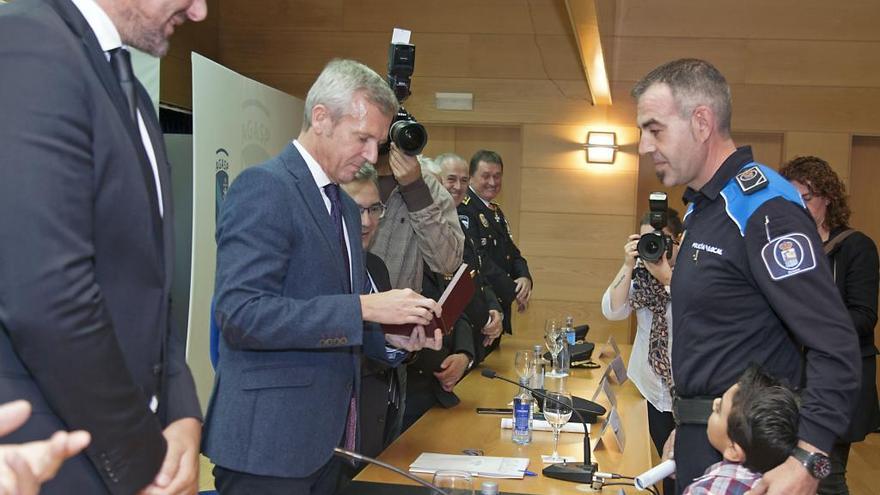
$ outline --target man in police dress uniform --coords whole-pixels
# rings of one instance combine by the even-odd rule
[[[459,216],[467,236],[478,242],[477,248],[483,256],[484,264],[484,273],[494,288],[496,294],[501,301],[504,314],[503,327],[505,333],[511,333],[511,306],[515,301],[520,312],[526,309],[531,295],[532,281],[527,262],[513,240],[510,226],[499,205],[492,200],[500,193],[503,173],[503,163],[500,155],[494,151],[479,150],[472,157],[469,164],[470,186],[468,194],[458,207]],[[493,345],[497,345],[497,339]]]
[[[677,462],[677,493],[721,457],[708,442],[705,426],[713,400],[734,383],[751,361],[794,386],[804,383],[798,446],[783,464],[765,474],[750,494],[814,494],[820,477],[827,475],[827,454],[837,436],[845,432],[859,380],[857,336],[834,284],[814,224],[797,191],[773,170],[753,161],[750,147],[736,148],[730,136],[730,90],[725,79],[709,62],[687,59],[670,62],[652,71],[634,87],[641,135],[638,152],[652,156],[657,174],[666,187],[687,183],[685,198],[690,204],[685,217],[685,231],[671,284],[675,337],[672,352],[676,424],[673,454]]]

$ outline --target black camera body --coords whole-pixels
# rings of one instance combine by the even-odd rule
[[[672,237],[664,233],[662,229],[666,227],[668,222],[667,213],[668,209],[667,194],[663,192],[652,192],[649,196],[649,223],[655,229],[654,232],[642,235],[637,245],[638,256],[644,261],[653,262],[658,262],[665,253],[666,259],[671,259],[672,255],[673,241]]]
[[[401,151],[410,156],[416,156],[421,153],[427,144],[428,138],[427,131],[402,105],[411,93],[411,78],[414,71],[415,57],[415,46],[411,44],[393,43],[389,47],[388,68],[388,82],[401,106],[394,118],[389,129],[389,141],[380,148],[380,154],[387,154],[390,149],[390,142],[394,142]]]

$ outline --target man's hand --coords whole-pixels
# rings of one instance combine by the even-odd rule
[[[782,464],[767,472],[763,476],[745,495],[815,495],[820,481],[812,476],[801,462],[790,456]],[[806,442],[800,441],[798,446],[810,452],[822,452]]]
[[[443,343],[443,334],[440,328],[436,328],[433,333],[433,337],[426,337],[425,329],[421,326],[415,326],[410,336],[406,336],[393,334],[385,334],[385,339],[388,344],[394,347],[405,350],[409,352],[414,352],[424,349],[441,350]]]
[[[438,372],[434,372],[434,375],[441,384],[444,391],[451,392],[464,375],[470,360],[464,353],[458,353],[447,356],[440,365],[442,371]]]
[[[197,493],[198,489],[199,452],[201,431],[201,423],[194,418],[183,418],[169,424],[163,432],[168,445],[165,459],[157,475],[151,485],[143,490],[143,495],[163,495],[167,494],[176,495],[192,495]]]
[[[519,277],[514,280],[516,287],[515,286],[516,293],[516,300],[519,304],[520,312],[524,311],[528,304],[530,298],[532,286],[532,281],[526,277]]]
[[[19,444],[0,445],[0,494],[26,494],[37,493],[40,484],[54,477],[63,462],[82,451],[90,442],[90,435],[84,431],[69,432],[57,431],[50,439]],[[15,401],[0,407],[0,436],[5,435],[21,426],[30,415],[31,407],[26,401]]]
[[[360,296],[362,314],[362,318],[366,321],[389,324],[411,324],[429,326],[432,322],[435,315],[439,318],[442,310],[441,306],[434,300],[423,296],[410,289],[396,289],[388,291]]]
[[[671,284],[672,270],[668,260],[664,254],[657,262],[651,262],[645,261],[644,265],[648,272],[664,286],[668,286]]]
[[[412,183],[422,177],[421,171],[421,167],[416,157],[407,155],[400,151],[396,144],[392,142],[389,157],[389,163],[392,173],[399,185],[407,185]]]
[[[663,446],[663,450],[661,458],[661,462],[664,462],[668,460],[674,459],[674,448],[676,431],[677,430],[673,429]],[[675,478],[674,472],[670,477]]]
[[[489,310],[490,320],[483,328],[481,332],[484,336],[482,344],[486,347],[492,344],[492,342],[500,336],[503,330],[502,322],[503,320],[503,313],[496,310]]]

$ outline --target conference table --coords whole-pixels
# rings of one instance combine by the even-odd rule
[[[501,492],[513,494],[569,494],[589,491],[585,485],[543,477],[541,470],[545,467],[540,456],[552,454],[553,432],[535,431],[530,445],[516,445],[511,439],[511,430],[499,427],[503,416],[476,414],[476,407],[506,408],[519,389],[515,385],[481,376],[482,369],[490,368],[500,375],[515,381],[514,356],[516,351],[531,349],[539,342],[534,337],[505,335],[500,349],[490,354],[482,364],[474,368],[454,389],[462,402],[449,410],[437,407],[430,410],[384,451],[378,459],[404,470],[423,452],[462,454],[465,449],[480,449],[486,456],[525,457],[530,459],[529,470],[538,474],[520,479],[495,479]],[[599,470],[634,477],[650,468],[657,460],[648,432],[646,402],[631,382],[627,381],[621,385],[612,385],[626,440],[623,452],[619,451],[610,427],[606,430],[601,444],[593,451],[593,462],[598,462]],[[390,485],[415,485],[412,481],[381,467],[370,465],[358,474],[354,484],[346,493],[430,493],[413,487]],[[569,377],[562,379],[547,379],[546,389],[555,391],[559,386],[558,380],[564,380],[563,386],[571,394],[590,400],[611,359],[598,356],[605,344],[597,344],[592,359],[602,366],[597,369],[573,369]],[[565,456],[574,456],[577,462],[583,461],[583,434],[560,433],[559,454]],[[636,493],[634,486],[605,486],[601,493]],[[604,417],[591,426],[591,442],[595,444]],[[619,345],[624,362],[628,362],[631,346]],[[480,484],[487,478],[474,478],[475,493],[479,493]],[[431,481],[431,476],[423,473],[422,478]],[[625,480],[611,480],[615,482],[629,482]]]

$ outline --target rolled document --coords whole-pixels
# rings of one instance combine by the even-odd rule
[[[670,459],[656,466],[636,477],[634,481],[635,487],[641,491],[647,490],[646,488],[655,484],[674,473],[676,464],[674,460]]]
[[[584,433],[584,425],[580,423],[567,422],[560,430],[559,432]],[[533,419],[533,431],[552,431],[552,428],[546,420]],[[501,418],[501,429],[513,429],[513,420],[510,418]]]

